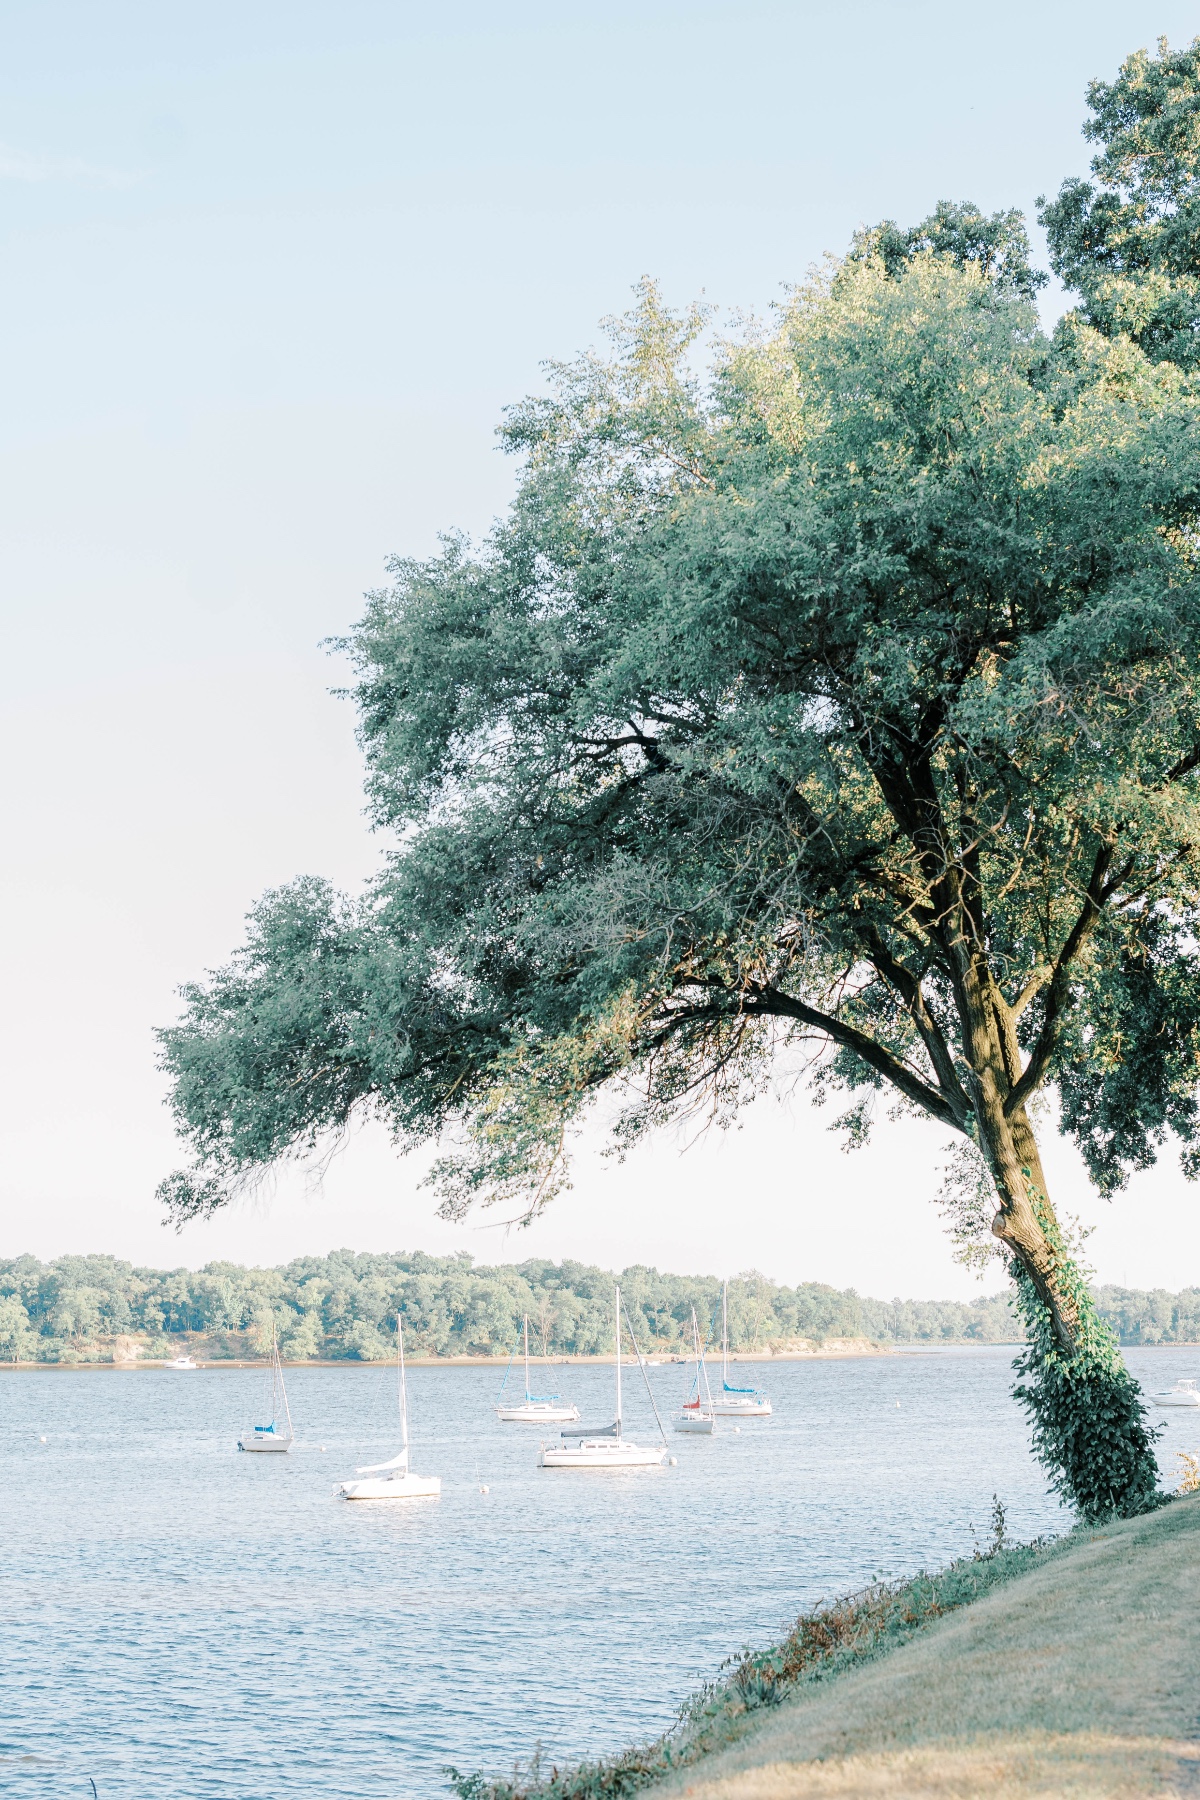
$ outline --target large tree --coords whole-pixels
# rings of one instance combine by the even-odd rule
[[[1008,261],[935,236],[944,211],[902,246],[889,226],[792,296],[773,324],[718,347],[711,380],[695,373],[702,316],[672,317],[649,286],[615,332],[615,352],[553,369],[550,395],[514,409],[504,433],[525,464],[512,512],[480,548],[454,538],[429,562],[399,561],[350,640],[373,814],[397,841],[365,898],[351,902],[313,880],[265,896],[232,965],[187,992],[184,1021],[162,1034],[178,1120],[197,1163],[162,1186],[177,1219],[212,1209],[263,1166],[373,1110],[403,1143],[450,1140],[435,1173],[448,1214],[501,1196],[538,1210],[563,1181],[570,1135],[603,1089],[618,1145],[691,1106],[727,1113],[784,1065],[851,1094],[846,1129],[861,1137],[878,1090],[960,1142],[959,1230],[990,1232],[1009,1260],[1031,1339],[1022,1394],[1058,1488],[1090,1518],[1151,1503],[1156,1473],[1141,1400],[1062,1237],[1039,1159],[1037,1103],[1050,1090],[1103,1191],[1152,1161],[1169,1128],[1189,1143],[1197,1133],[1197,933],[1200,419],[1186,376],[1074,318],[1048,342]]]

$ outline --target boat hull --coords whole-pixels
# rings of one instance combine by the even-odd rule
[[[541,1445],[537,1466],[547,1469],[620,1469],[662,1466],[665,1452],[662,1447],[650,1448],[622,1440],[585,1440],[567,1445]]]
[[[345,1482],[339,1487],[340,1496],[349,1501],[393,1501],[439,1497],[441,1492],[441,1479],[436,1477],[423,1477],[406,1473],[389,1479],[375,1478]]]
[[[291,1451],[294,1441],[293,1436],[285,1434],[252,1431],[239,1438],[238,1443],[239,1450],[251,1452],[284,1453]]]
[[[676,1431],[687,1433],[712,1435],[716,1421],[712,1414],[684,1413],[675,1418],[673,1424]]]
[[[580,1418],[579,1408],[573,1405],[559,1406],[551,1404],[524,1403],[517,1406],[508,1407],[500,1406],[496,1408],[498,1418],[502,1422],[541,1424],[568,1423],[576,1421]]]
[[[713,1412],[718,1416],[745,1418],[772,1416],[771,1402],[765,1398],[740,1401],[727,1397],[715,1397],[713,1404]]]
[[[1200,1408],[1200,1392],[1192,1391],[1168,1392],[1150,1396],[1155,1404],[1162,1408],[1178,1408],[1193,1410]]]

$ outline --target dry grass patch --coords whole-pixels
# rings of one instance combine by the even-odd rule
[[[692,1782],[683,1791],[688,1800],[900,1800],[1037,1800],[1130,1800],[1200,1792],[1200,1744],[1157,1739],[1131,1739],[1095,1733],[1043,1734],[1003,1734],[964,1744],[945,1744],[804,1763],[771,1763],[725,1780]]]

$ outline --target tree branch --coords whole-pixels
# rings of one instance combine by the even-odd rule
[[[1005,1113],[1011,1117],[1039,1085],[1043,1079],[1056,1043],[1066,993],[1069,967],[1089,934],[1102,908],[1118,883],[1118,878],[1106,886],[1105,881],[1113,856],[1113,845],[1104,843],[1097,852],[1083,906],[1062,947],[1052,969],[1046,1001],[1046,1011],[1036,1045],[1024,1072],[1011,1090],[1005,1102]]]
[[[971,1103],[962,1087],[945,1037],[927,1006],[920,980],[901,962],[891,954],[878,931],[871,927],[869,934],[872,960],[879,972],[899,994],[915,1023],[930,1057],[942,1095],[957,1114],[960,1125],[965,1129]]]
[[[823,1012],[778,989],[764,988],[752,992],[742,1000],[743,1010],[764,1015],[792,1018],[824,1033],[841,1045],[854,1051],[867,1065],[885,1078],[916,1105],[940,1121],[960,1131],[966,1128],[944,1095],[930,1085],[880,1043],[844,1020]]]
[[[1174,783],[1200,765],[1200,745],[1196,745],[1175,764],[1166,774],[1163,779],[1163,785]]]

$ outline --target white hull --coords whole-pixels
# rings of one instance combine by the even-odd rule
[[[163,1366],[168,1369],[176,1371],[187,1371],[199,1369],[200,1365],[188,1356],[167,1361]]]
[[[389,1501],[438,1497],[441,1491],[441,1479],[436,1477],[421,1477],[413,1474],[401,1473],[391,1478],[379,1478],[351,1481],[341,1484],[339,1491],[345,1500],[370,1500]]]
[[[1176,1390],[1151,1395],[1153,1402],[1161,1408],[1179,1408],[1194,1410],[1200,1408],[1200,1392],[1193,1390]]]
[[[694,1411],[685,1411],[676,1417],[673,1423],[675,1431],[699,1434],[712,1434],[715,1426],[714,1416],[710,1413],[701,1413]]]
[[[238,1448],[243,1451],[285,1453],[293,1447],[294,1437],[289,1434],[251,1431],[238,1440]]]
[[[539,1467],[550,1469],[617,1469],[662,1466],[665,1453],[662,1447],[648,1448],[620,1439],[584,1440],[568,1444],[541,1446],[538,1461]]]
[[[529,1402],[513,1406],[498,1406],[496,1410],[499,1421],[506,1422],[538,1424],[569,1423],[577,1421],[580,1416],[578,1407],[574,1405],[556,1405],[552,1403]]]
[[[771,1401],[765,1397],[748,1397],[741,1399],[731,1396],[714,1396],[713,1409],[717,1416],[740,1417],[766,1417],[772,1415]]]

